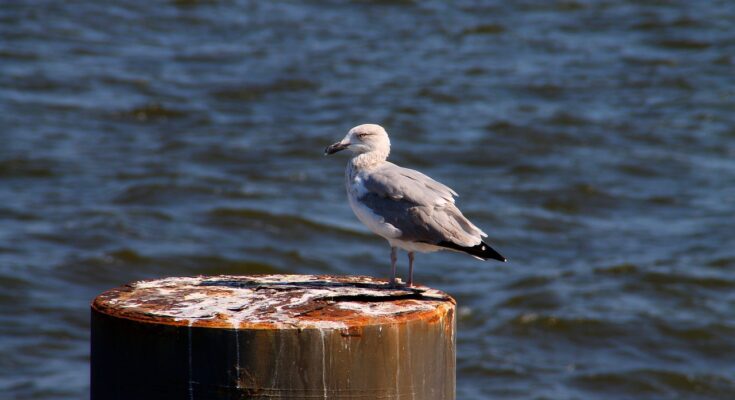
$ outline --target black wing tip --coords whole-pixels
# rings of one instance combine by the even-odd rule
[[[452,242],[443,241],[438,244],[439,246],[458,251],[486,260],[493,259],[502,262],[507,262],[507,258],[506,258],[486,243],[484,242],[472,247],[466,247],[458,245]]]

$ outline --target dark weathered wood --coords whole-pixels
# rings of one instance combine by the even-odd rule
[[[92,304],[91,399],[317,399],[455,399],[455,301],[444,293],[424,287],[390,288],[386,282],[367,277],[291,275],[263,275],[174,278],[134,283],[102,293]]]

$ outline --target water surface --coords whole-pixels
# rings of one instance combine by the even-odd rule
[[[729,1],[538,1],[511,2],[363,1],[305,2],[9,2],[0,11],[0,310],[0,394],[17,399],[75,399],[89,396],[89,302],[97,293],[129,281],[172,275],[272,273],[390,274],[387,243],[367,232],[350,212],[342,185],[345,156],[322,157],[322,150],[360,122],[386,125],[392,136],[394,162],[426,172],[460,192],[459,205],[511,262],[485,263],[455,254],[418,255],[416,280],[453,294],[459,302],[458,345],[458,399],[735,398],[735,74],[735,7]]]

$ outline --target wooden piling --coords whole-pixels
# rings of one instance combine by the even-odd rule
[[[182,277],[136,282],[104,292],[92,302],[91,365],[91,400],[124,399],[455,399],[455,301],[445,293],[425,287],[391,288],[385,281],[359,276],[258,275],[254,276],[216,276]]]

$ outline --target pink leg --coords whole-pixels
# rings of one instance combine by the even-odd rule
[[[414,256],[414,252],[408,252],[409,264],[409,274],[408,281],[407,283],[409,287],[413,286],[413,268]]]
[[[390,281],[391,286],[395,286],[397,283],[396,263],[397,259],[397,248],[395,247],[391,247],[391,252],[390,256],[392,269],[392,276],[391,283]]]

